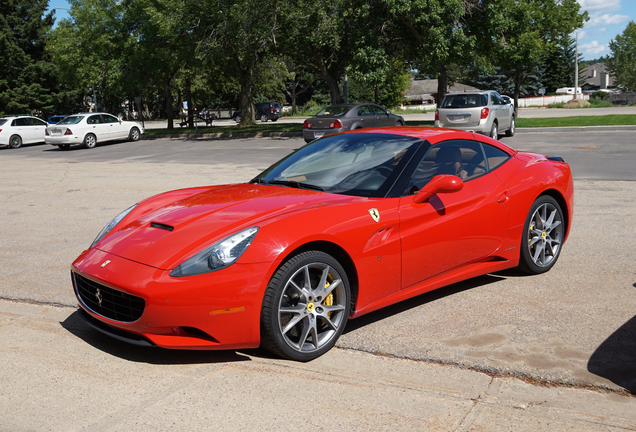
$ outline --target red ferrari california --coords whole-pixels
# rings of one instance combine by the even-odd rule
[[[115,338],[140,345],[177,349],[231,349],[264,347],[280,357],[301,361],[313,360],[333,347],[350,319],[461,280],[514,267],[531,274],[546,272],[556,263],[571,226],[573,205],[573,182],[569,166],[560,158],[519,151],[479,134],[442,129],[393,127],[361,130],[328,136],[298,149],[247,183],[192,188],[163,193],[133,205],[113,219],[72,265],[72,280],[82,315],[91,326]]]

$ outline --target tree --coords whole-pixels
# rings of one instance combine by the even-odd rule
[[[558,37],[553,46],[549,48],[549,52],[544,58],[543,62],[546,71],[545,76],[545,82],[546,94],[554,93],[558,88],[567,87],[574,87],[575,77],[576,49],[576,42],[574,38],[566,34]],[[578,74],[578,84],[580,88],[585,84],[587,76],[584,72],[584,67],[581,52],[578,56],[579,69]]]
[[[631,20],[621,35],[617,35],[615,40],[612,40],[609,45],[611,53],[606,60],[606,64],[617,85],[621,85],[632,91],[636,91],[636,23]]]
[[[483,35],[480,37],[482,53],[493,53],[493,62],[504,70],[513,78],[514,86],[515,112],[517,108],[521,87],[536,70],[536,66],[540,61],[545,52],[553,46],[560,35],[569,34],[575,29],[581,27],[587,18],[587,12],[579,14],[580,5],[574,0],[491,0],[480,4],[479,12],[480,18],[475,29]]]
[[[46,50],[48,34],[54,22],[53,12],[43,14],[48,7],[48,0],[15,0],[2,2],[2,13],[0,17],[0,64],[2,64],[0,75],[0,112],[23,113],[30,110],[46,111],[52,109],[54,100],[53,95],[56,85],[54,65],[50,62]]]

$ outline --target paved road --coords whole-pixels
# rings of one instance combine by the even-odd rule
[[[560,117],[583,116],[591,116],[625,114],[636,115],[636,106],[622,106],[620,107],[598,108],[572,109],[558,109],[536,108],[520,108],[518,114],[519,118],[537,118]],[[434,111],[430,111],[422,114],[408,114],[404,115],[405,120],[410,121],[434,120]],[[229,126],[236,125],[236,122],[230,119],[221,119],[214,122],[213,126]],[[167,128],[167,122],[156,122],[150,121],[146,123],[146,128]],[[302,123],[306,118],[288,118],[284,117],[278,120],[279,123]]]
[[[510,272],[486,276],[444,288],[350,322],[335,351],[307,366],[271,359],[263,352],[192,353],[140,350],[97,335],[77,320],[68,272],[69,264],[90,242],[108,220],[135,201],[166,190],[196,185],[245,181],[301,144],[301,139],[201,140],[158,140],[110,144],[91,150],[62,151],[40,145],[0,151],[0,309],[0,413],[0,430],[147,430],[150,425],[162,430],[221,425],[217,428],[298,430],[300,422],[315,429],[389,430],[564,430],[568,425],[581,430],[636,429],[636,398],[561,388],[542,389],[510,378],[494,378],[476,371],[584,386],[588,385],[636,391],[636,228],[632,221],[636,205],[636,174],[628,161],[636,161],[636,147],[631,132],[595,133],[523,134],[504,141],[517,148],[564,156],[575,172],[576,201],[574,227],[558,264],[548,274],[525,278]],[[309,414],[298,407],[304,399],[313,409]],[[439,365],[458,365],[469,370]]]

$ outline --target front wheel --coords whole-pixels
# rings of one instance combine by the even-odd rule
[[[234,119],[237,124],[241,122],[241,116],[235,116]]]
[[[91,134],[87,134],[84,139],[83,144],[85,148],[90,149],[95,147],[96,145],[96,139],[95,135]]]
[[[272,122],[275,122],[279,119],[276,117],[271,119]]]
[[[515,117],[513,116],[512,115],[511,122],[509,129],[506,132],[506,137],[510,137],[514,136],[515,132],[515,126],[516,128],[515,121]]]
[[[261,340],[262,346],[276,355],[296,361],[310,361],[322,355],[332,348],[343,331],[349,316],[350,290],[348,278],[342,266],[332,256],[320,251],[310,251],[300,253],[289,259],[279,268],[270,281],[265,293],[261,315]]]
[[[130,130],[129,135],[129,140],[132,141],[137,141],[140,139],[141,133],[140,135],[140,130],[136,127],[134,127]]]
[[[397,121],[395,125],[395,126],[399,127],[403,126],[403,123],[401,121]]]
[[[521,241],[521,252],[519,269],[529,274],[540,274],[548,271],[554,266],[559,256],[565,235],[564,217],[560,206],[556,200],[550,196],[545,195],[538,198],[531,207],[524,226],[523,237]]]
[[[9,147],[15,149],[16,149],[22,146],[22,138],[18,135],[14,135],[10,137],[9,143]]]

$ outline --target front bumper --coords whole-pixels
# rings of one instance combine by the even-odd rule
[[[221,271],[203,275],[179,278],[171,277],[167,271],[137,263],[96,249],[83,252],[72,265],[72,277],[74,289],[80,306],[89,317],[87,321],[99,330],[118,339],[139,345],[154,345],[165,348],[178,349],[200,349],[204,350],[223,349],[256,348],[260,343],[260,313],[262,300],[267,281],[266,275],[272,263],[246,264],[235,264]],[[98,301],[101,306],[107,291],[111,294],[121,293],[121,298],[143,298],[140,316],[119,315],[99,312],[93,309],[104,310],[95,306]],[[84,291],[79,295],[77,279],[88,281],[97,289],[103,286],[103,291]]]

